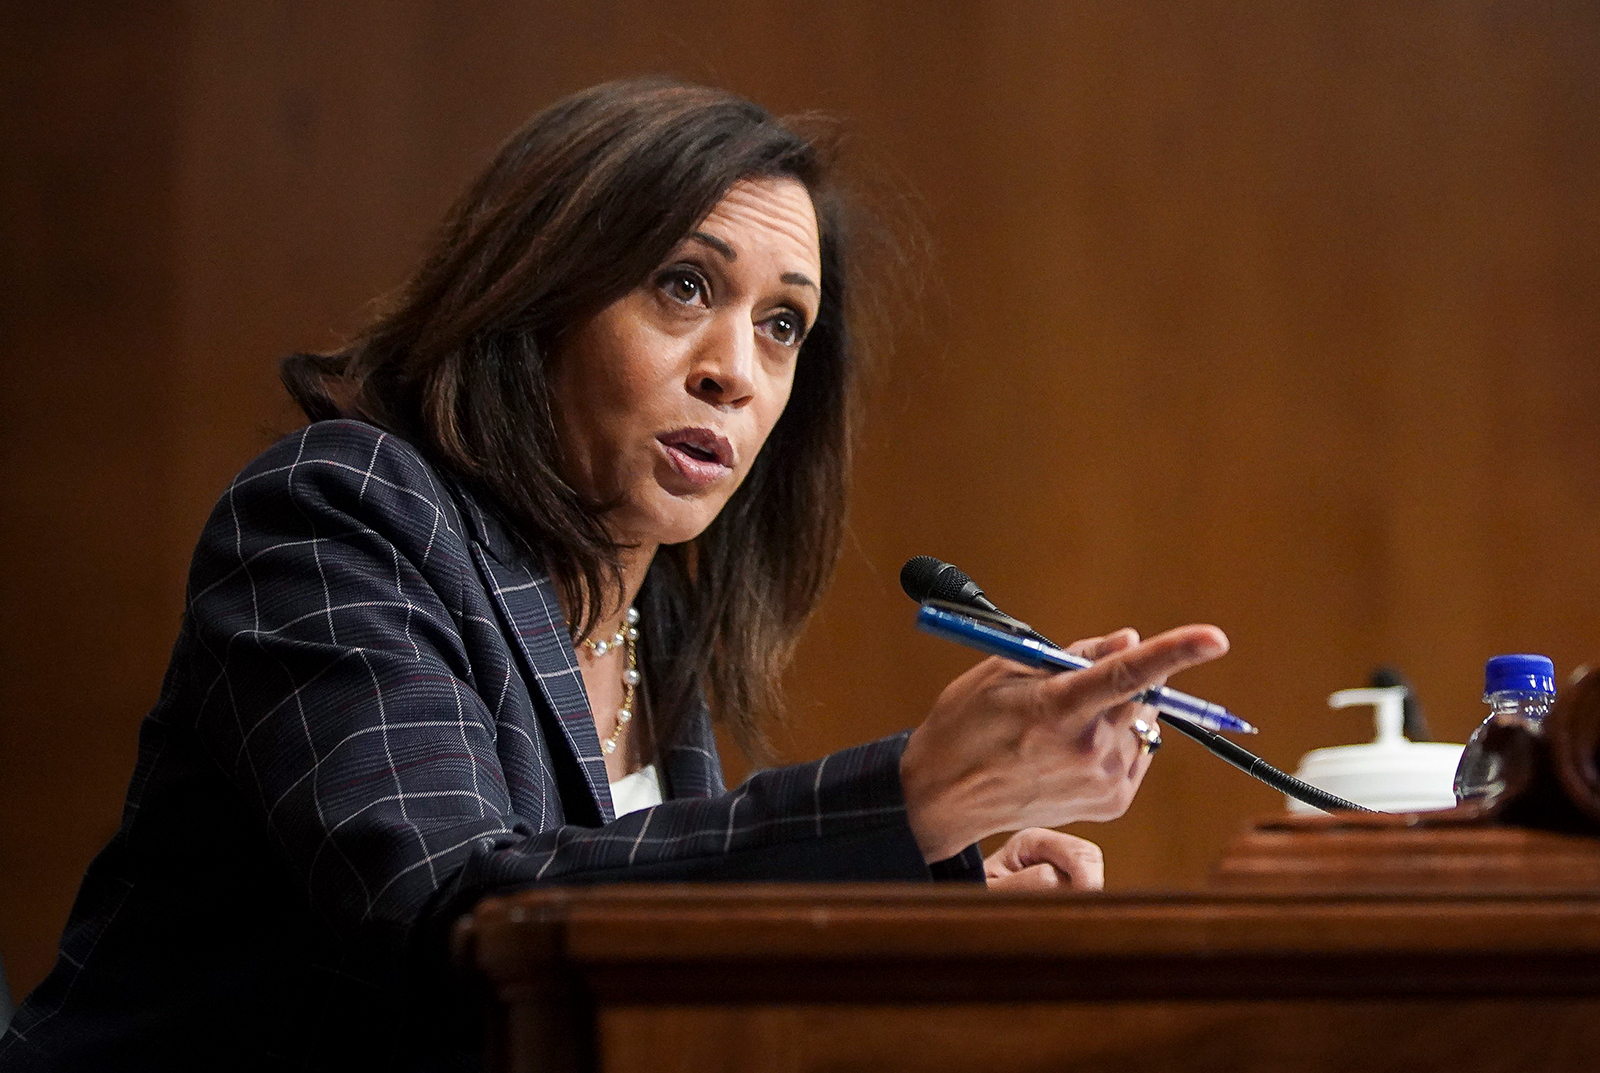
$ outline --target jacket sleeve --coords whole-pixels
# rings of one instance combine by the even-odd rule
[[[493,707],[515,683],[483,680],[463,634],[489,629],[466,596],[475,578],[458,516],[422,461],[403,443],[353,421],[314,425],[275,447],[239,476],[213,513],[196,552],[183,640],[195,728],[203,747],[239,789],[323,916],[348,939],[399,955],[419,923],[456,914],[491,889],[535,883],[646,879],[884,879],[929,877],[906,822],[898,770],[904,735],[852,748],[810,764],[769,770],[722,796],[674,800],[596,828],[550,824],[544,816],[515,814],[498,755]],[[971,878],[971,859],[953,869]]]

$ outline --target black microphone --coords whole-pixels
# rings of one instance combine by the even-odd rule
[[[900,581],[903,591],[916,602],[923,603],[931,599],[981,608],[999,614],[999,608],[987,599],[982,589],[954,565],[926,555],[920,555],[907,560],[900,573]]]
[[[931,556],[921,555],[907,560],[900,573],[900,583],[903,591],[915,602],[921,604],[933,600],[978,609],[1044,643],[1052,643],[1026,624],[1001,611],[969,577],[954,565]]]
[[[1324,811],[1372,811],[1299,780],[1225,738],[1186,719],[1176,719],[1161,711],[1157,717],[1169,726],[1194,740],[1233,766],[1284,794]],[[1015,623],[1035,639],[1058,648],[1049,639],[1000,611],[971,579],[956,567],[931,556],[916,556],[904,563],[900,577],[903,591],[915,602],[924,603],[931,599],[975,608]]]

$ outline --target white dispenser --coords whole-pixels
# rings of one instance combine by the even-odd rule
[[[1443,809],[1454,807],[1453,778],[1464,746],[1448,743],[1410,741],[1403,736],[1405,686],[1346,689],[1330,695],[1328,703],[1333,709],[1370,704],[1375,708],[1376,739],[1367,744],[1323,748],[1311,751],[1302,758],[1296,777],[1321,789],[1371,809],[1384,812],[1405,812]],[[1312,806],[1288,798],[1288,808],[1294,812],[1317,812]]]

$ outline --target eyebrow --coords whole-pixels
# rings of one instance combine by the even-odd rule
[[[733,262],[737,260],[738,254],[730,245],[718,238],[702,231],[694,231],[689,237],[706,245],[722,256],[726,261]],[[793,272],[786,272],[779,277],[782,282],[792,285],[809,287],[821,293],[818,285],[803,273]]]
[[[716,237],[701,231],[694,231],[690,237],[699,241],[710,247],[724,258],[730,262],[737,261],[737,252],[727,243]]]

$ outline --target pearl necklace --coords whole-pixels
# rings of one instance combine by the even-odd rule
[[[595,658],[600,658],[617,649],[626,647],[625,669],[622,674],[623,699],[616,716],[615,727],[608,739],[601,743],[601,750],[607,755],[614,753],[626,726],[632,720],[636,689],[641,679],[637,666],[637,643],[640,633],[638,626],[640,616],[636,608],[631,607],[625,612],[623,625],[612,637],[598,640],[584,639],[580,646],[588,649]]]

